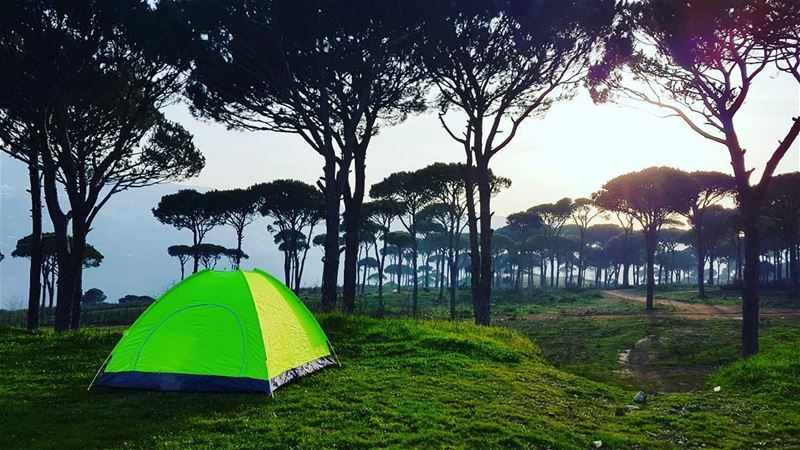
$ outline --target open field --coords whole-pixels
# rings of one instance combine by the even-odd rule
[[[0,329],[0,429],[0,447],[35,448],[154,448],[195,446],[200,448],[453,447],[588,448],[599,439],[605,448],[800,448],[800,400],[796,386],[800,385],[800,322],[793,319],[768,319],[763,322],[762,354],[745,362],[738,361],[738,321],[730,319],[692,320],[667,316],[645,317],[628,309],[636,303],[586,292],[538,291],[516,301],[498,296],[494,323],[501,327],[480,328],[465,323],[320,315],[320,321],[335,346],[344,367],[326,370],[277,391],[274,399],[257,395],[182,394],[84,389],[97,367],[120,336],[121,329],[87,329],[80,333],[57,336],[46,330],[32,334],[8,327]],[[640,389],[652,394],[641,409],[617,414]],[[435,299],[425,298],[425,311],[435,311]],[[614,317],[592,316],[592,312],[605,311]],[[387,304],[404,305],[392,297]]]

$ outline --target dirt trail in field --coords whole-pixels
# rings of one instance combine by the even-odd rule
[[[656,311],[651,314],[695,318],[718,318],[722,317],[735,318],[741,318],[741,308],[736,306],[726,305],[718,305],[698,303],[692,303],[656,298],[654,301],[656,306],[665,307],[673,311],[667,312]],[[646,297],[618,290],[603,291],[604,295],[615,298],[645,303]],[[760,313],[761,316],[795,316],[800,317],[800,310],[794,309],[783,309],[761,308]]]
[[[608,319],[637,317],[685,318],[694,319],[713,319],[726,318],[736,320],[741,320],[741,307],[729,305],[718,305],[686,302],[656,298],[655,302],[658,309],[651,312],[646,312],[643,307],[640,312],[608,312],[598,311],[588,307],[579,307],[563,312],[534,313],[523,315],[522,320],[550,320],[560,318],[603,318]],[[759,314],[763,317],[782,318],[800,318],[800,309],[789,309],[767,308],[762,307]],[[637,295],[633,293],[620,290],[607,290],[602,292],[604,296],[608,298],[635,302],[644,304],[646,300],[644,296]]]
[[[620,366],[618,373],[623,377],[634,381],[644,389],[671,392],[682,392],[705,389],[707,376],[719,367],[707,364],[692,364],[663,366],[658,363],[658,349],[670,337],[657,335],[649,335],[637,341],[630,349],[623,350],[618,356],[618,362]]]

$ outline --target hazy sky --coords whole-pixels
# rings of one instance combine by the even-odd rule
[[[594,105],[586,92],[582,91],[574,100],[554,105],[543,119],[528,118],[521,127],[513,143],[496,155],[491,164],[495,173],[512,179],[512,187],[495,198],[493,208],[501,217],[539,203],[554,201],[565,196],[576,197],[589,195],[610,178],[623,173],[655,165],[675,166],[687,170],[716,170],[731,173],[727,149],[694,133],[680,119],[659,117],[665,113],[644,106]],[[207,164],[201,175],[185,184],[223,188],[240,187],[278,178],[293,178],[312,183],[322,174],[322,159],[297,136],[289,134],[230,131],[219,125],[193,119],[184,105],[174,105],[167,111],[169,117],[184,124],[195,136],[195,144],[205,153]],[[370,142],[367,159],[367,181],[369,185],[395,171],[416,169],[436,161],[462,161],[463,149],[444,132],[434,113],[413,116],[402,124],[384,130]],[[737,125],[750,167],[762,168],[778,141],[789,130],[791,117],[800,115],[800,90],[795,80],[785,75],[763,74],[754,87],[737,119]],[[800,170],[800,142],[796,142],[778,169],[779,173]]]

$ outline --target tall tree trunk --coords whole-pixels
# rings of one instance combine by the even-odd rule
[[[363,202],[365,190],[365,167],[366,149],[356,148],[354,152],[354,185],[353,190],[349,197],[345,195],[345,209],[344,213],[345,231],[345,250],[343,282],[343,304],[345,312],[354,312],[356,292],[358,255],[361,242],[359,238]],[[349,175],[345,172],[342,176],[346,179]]]
[[[585,245],[585,231],[581,231],[580,236],[579,250],[578,261],[578,270],[577,281],[578,285],[582,288],[584,284],[585,271],[584,267],[584,263]]]
[[[237,239],[237,252],[235,258],[235,269],[239,271],[240,267],[242,250],[243,230],[236,229]]]
[[[336,160],[332,154],[325,157],[324,178],[324,190],[326,234],[324,248],[322,286],[322,311],[332,311],[336,308],[337,292],[337,284],[339,265],[339,194],[336,173]]]
[[[411,234],[412,238],[412,280],[413,284],[412,295],[412,315],[417,318],[418,312],[418,293],[419,289],[418,276],[418,242],[416,230],[416,219],[412,218],[413,223],[409,230]]]
[[[364,272],[362,277],[361,290],[361,291],[362,296],[365,292],[365,288],[367,281],[368,271],[368,267],[365,263],[364,268]],[[368,250],[365,250],[365,254],[369,255],[368,254]]]
[[[430,285],[429,280],[430,276],[429,267],[429,263],[430,255],[428,254],[424,256],[424,263],[425,279],[423,285],[424,285],[424,289],[426,292],[429,291]]]
[[[374,245],[376,261],[378,262],[378,316],[382,317],[384,313],[383,286],[383,276],[385,264],[386,252],[387,246],[384,235],[383,244],[383,252],[378,251],[377,240]]]
[[[709,266],[708,283],[710,286],[714,284],[714,259],[713,248],[711,254],[710,252],[708,258],[709,262]]]
[[[29,276],[28,308],[27,315],[27,330],[36,330],[39,326],[39,302],[41,294],[41,277],[43,260],[42,251],[42,209],[41,188],[39,172],[39,161],[38,152],[35,145],[31,145],[28,167],[30,188],[32,225]]]
[[[658,283],[660,286],[663,282],[663,264],[659,264],[658,277]],[[662,256],[663,258],[663,254],[662,252]]]
[[[291,276],[290,252],[287,248],[287,251],[284,251],[284,262],[283,266],[284,274],[284,284],[290,288],[292,287]]]
[[[451,320],[455,320],[456,316],[456,296],[459,268],[458,270],[459,249],[455,245],[454,241],[455,237],[453,236],[451,240],[448,262],[448,267],[450,271],[449,280],[449,302],[450,316]],[[460,226],[460,221],[458,221],[455,230],[459,230]]]
[[[198,246],[200,242],[197,231],[193,229],[193,245],[192,249],[193,253],[193,273],[197,273],[199,269],[199,261],[200,257],[198,249]]]
[[[68,232],[68,218],[62,211],[59,204],[56,180],[56,167],[49,150],[45,149],[42,153],[43,171],[43,189],[45,197],[45,201],[54,230],[54,246],[56,254],[56,264],[58,268],[57,291],[57,297],[55,311],[54,327],[56,332],[62,332],[68,330],[70,326],[71,300],[71,289],[73,285],[71,269],[69,259]]]
[[[797,294],[800,289],[800,267],[798,267],[798,253],[800,245],[798,236],[795,236],[790,245],[789,252],[789,277],[790,283],[793,293]]]
[[[630,288],[630,283],[629,279],[630,277],[630,267],[631,263],[630,258],[630,230],[626,228],[624,232],[624,236],[623,275],[623,288]],[[636,284],[636,281],[633,282]]]
[[[480,217],[480,278],[476,316],[476,324],[489,326],[490,322],[492,267],[492,235],[493,231],[491,227],[491,191],[488,167],[488,159],[479,159],[477,161],[476,173],[479,195]]]
[[[345,234],[344,266],[343,275],[343,289],[342,304],[345,312],[352,313],[355,311],[355,300],[357,288],[358,268],[358,256],[360,244],[358,235],[359,233],[359,227],[360,205],[356,206],[354,198],[345,202],[344,222]]]
[[[73,260],[76,265],[74,271],[74,290],[71,315],[71,330],[76,331],[80,330],[81,310],[81,303],[83,291],[82,288],[82,280],[83,268],[82,261],[84,252],[78,249],[86,247],[78,247],[76,243],[76,254]]]
[[[46,303],[48,296],[49,280],[48,282],[49,273],[45,273],[45,271],[42,271],[41,276],[42,280],[41,293],[41,303],[39,309],[39,324],[43,326],[44,324],[44,318],[46,310]]]
[[[72,238],[73,244],[70,250],[70,260],[73,286],[71,288],[72,293],[71,312],[71,329],[77,332],[80,328],[82,289],[82,283],[83,263],[90,224],[88,221],[88,216],[92,206],[85,200],[87,187],[81,182],[77,195],[71,196],[70,203],[71,208]]]
[[[743,291],[743,317],[741,338],[743,354],[746,358],[757,353],[759,349],[758,335],[759,323],[759,272],[760,238],[757,220],[759,209],[756,205],[749,204],[754,200],[746,200],[742,205],[741,210],[742,218],[744,223],[745,243]]]
[[[445,277],[446,263],[445,256],[445,252],[443,249],[440,253],[439,260],[437,266],[438,280],[438,284],[437,286],[439,291],[438,296],[438,301],[442,302],[444,298]],[[447,258],[449,259],[449,255]]]
[[[546,286],[546,259],[543,254],[540,259],[539,276],[539,287],[542,288]]]
[[[697,255],[698,293],[700,298],[706,298],[705,283],[704,279],[705,275],[704,271],[706,251],[703,239],[703,232],[701,224],[696,224],[695,227],[696,249]]]
[[[480,290],[480,267],[481,263],[479,243],[478,223],[474,191],[475,187],[475,183],[472,176],[473,172],[470,160],[466,169],[465,181],[466,191],[467,213],[470,247],[470,284],[474,315],[478,322]]]
[[[396,273],[397,294],[401,292],[402,280],[402,268],[403,264],[402,251],[401,247],[397,247],[398,254],[395,260],[397,268]]]
[[[652,229],[650,230],[646,230],[645,236],[646,252],[646,310],[651,312],[654,308],[654,293],[655,285],[654,262],[658,236],[656,230]]]

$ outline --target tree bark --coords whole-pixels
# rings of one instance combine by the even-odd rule
[[[359,223],[352,215],[361,215],[355,210],[361,207],[356,208],[352,201],[345,202],[344,222],[345,232],[344,266],[343,273],[343,291],[342,302],[343,310],[348,313],[353,313],[355,310],[355,300],[357,289],[358,267],[359,231]]]
[[[697,262],[698,293],[700,298],[706,298],[705,285],[704,277],[705,277],[704,269],[705,263],[705,257],[706,253],[703,239],[702,224],[700,224],[698,219],[694,219],[699,222],[694,226],[696,240]],[[694,212],[694,216],[697,217],[698,212]]]
[[[748,357],[756,354],[759,350],[758,334],[759,324],[759,286],[760,278],[759,273],[760,237],[757,223],[758,209],[752,205],[742,203],[741,211],[744,224],[745,244],[743,290],[743,316],[741,340],[743,356]]]
[[[355,311],[355,301],[357,286],[357,273],[358,255],[361,242],[359,238],[361,223],[362,208],[365,191],[365,169],[366,149],[356,148],[354,152],[354,187],[352,192],[349,196],[345,196],[344,210],[345,233],[345,250],[343,282],[343,302],[344,310],[351,313]],[[342,176],[348,178],[347,167]]]
[[[800,289],[800,269],[798,266],[798,249],[799,245],[797,235],[789,247],[789,275],[791,290],[796,294]]]
[[[542,288],[546,286],[546,259],[543,255],[540,259],[539,276],[539,287]]]
[[[460,231],[460,220],[459,220],[453,233],[451,233],[451,241],[448,266],[450,271],[449,280],[449,297],[450,316],[451,320],[455,320],[456,316],[456,296],[459,270],[458,268],[459,250],[456,246],[455,241],[455,233]]]
[[[336,308],[339,258],[339,190],[337,185],[336,168],[336,159],[330,155],[325,158],[324,175],[325,216],[326,232],[324,247],[322,289],[322,311],[332,311]]]
[[[43,260],[42,253],[42,211],[41,188],[39,172],[39,161],[38,152],[35,145],[31,145],[28,161],[28,165],[30,188],[32,228],[31,239],[31,249],[29,273],[29,283],[27,325],[27,330],[36,330],[39,326],[39,301],[41,294],[41,276]]]
[[[199,240],[197,230],[193,228],[193,249],[192,247],[193,255],[193,273],[197,273],[199,269],[199,254],[198,250]]]
[[[645,236],[646,252],[646,310],[651,312],[654,308],[654,293],[655,285],[654,262],[658,236],[657,235],[657,230],[652,229],[650,230],[646,230]]]
[[[45,201],[54,230],[54,246],[56,253],[56,261],[58,272],[54,326],[55,332],[62,332],[68,330],[70,326],[71,300],[70,289],[72,285],[68,250],[68,218],[61,210],[58,200],[58,194],[56,182],[56,167],[48,148],[42,151],[43,173],[43,189],[45,197]]]
[[[467,209],[467,216],[470,246],[470,284],[474,315],[477,324],[479,307],[478,303],[480,295],[480,266],[481,262],[479,244],[477,216],[474,191],[475,185],[472,175],[471,159],[467,164],[465,178]]]
[[[385,265],[386,251],[387,245],[384,235],[383,244],[383,251],[378,251],[377,238],[374,244],[375,257],[378,264],[377,273],[378,271],[378,317],[382,317],[384,313],[383,288],[383,272]]]
[[[235,269],[239,271],[240,267],[242,250],[243,230],[238,229],[236,230],[237,238],[237,251],[235,261],[236,266]]]
[[[490,179],[488,169],[488,158],[477,159],[476,172],[479,195],[480,220],[480,268],[479,272],[480,278],[476,315],[476,324],[489,326],[490,322],[492,267],[492,246],[491,209],[490,205],[491,195]]]
[[[714,262],[715,258],[713,252],[709,255],[709,271],[708,284],[709,286],[713,286],[715,282],[714,273]]]
[[[83,247],[77,247],[77,243],[76,245],[76,254],[73,260],[77,259],[76,267],[74,270],[75,275],[74,278],[74,292],[72,304],[71,318],[71,328],[74,332],[80,330],[81,312],[81,303],[83,291],[82,288],[82,276],[83,270],[82,261],[84,252],[77,250],[77,248],[85,248]]]
[[[283,266],[284,272],[284,281],[285,285],[291,289],[292,285],[291,274],[291,266],[290,259],[291,261],[290,251],[287,249],[284,253],[284,262]]]
[[[626,229],[624,232],[624,250],[623,273],[623,288],[629,288],[630,286],[629,275],[630,277],[630,244],[629,246],[630,238],[630,230]]]

